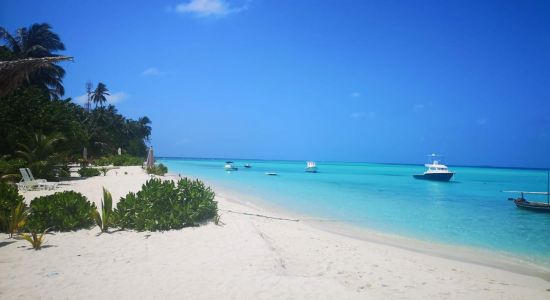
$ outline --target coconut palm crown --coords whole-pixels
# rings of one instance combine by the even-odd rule
[[[65,46],[61,41],[59,36],[51,30],[51,26],[46,23],[36,23],[26,28],[19,28],[14,35],[10,34],[5,28],[0,27],[0,38],[4,43],[3,48],[8,50],[0,58],[0,60],[19,60],[27,58],[35,58],[54,57],[58,56],[54,52],[65,50]],[[51,98],[57,99],[64,95],[64,88],[62,84],[62,80],[66,70],[52,62],[42,66],[26,76],[28,84],[36,85],[42,87],[50,93]]]

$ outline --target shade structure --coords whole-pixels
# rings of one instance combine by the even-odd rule
[[[155,162],[154,160],[153,147],[150,147],[149,149],[147,158],[146,163],[146,167],[149,168],[153,167]]]
[[[87,160],[87,149],[85,146],[83,149],[83,159],[86,160]]]

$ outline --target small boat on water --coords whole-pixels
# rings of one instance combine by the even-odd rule
[[[509,193],[520,193],[520,198],[509,198],[507,199],[513,201],[518,208],[533,211],[550,213],[550,171],[548,174],[548,186],[546,192],[541,192],[519,191],[502,191]],[[524,198],[524,194],[537,195],[546,195],[546,203],[540,202],[529,201]]]
[[[272,176],[278,176],[278,174],[274,172],[268,172],[264,174],[267,174],[265,175]]]
[[[315,162],[313,161],[308,161],[306,165],[305,171],[311,173],[316,173],[317,171],[317,167]]]
[[[251,168],[251,165],[249,164],[245,164],[244,167],[247,168]]]
[[[414,178],[419,179],[438,181],[450,181],[454,174],[454,172],[449,171],[447,165],[441,164],[439,159],[440,155],[432,154],[428,156],[431,158],[431,162],[424,166],[428,169],[422,174],[417,174],[413,175]]]
[[[239,169],[235,166],[234,165],[232,161],[226,161],[225,165],[224,166],[224,170],[227,171],[236,171]]]

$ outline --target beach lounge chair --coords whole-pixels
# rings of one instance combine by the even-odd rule
[[[30,169],[26,168],[19,168],[20,172],[22,176],[22,178],[21,182],[17,183],[18,188],[26,191],[34,189],[53,189],[57,187],[57,183],[48,182],[44,179],[40,179],[36,180],[32,177],[32,173],[30,173]]]
[[[29,177],[31,181],[32,181],[40,182],[43,183],[48,181],[45,179],[35,179],[30,169],[31,168],[25,168],[25,170],[26,170]]]

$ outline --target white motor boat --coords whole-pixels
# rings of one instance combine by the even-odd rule
[[[224,166],[225,171],[236,171],[239,169],[236,166],[235,167],[232,161],[226,161],[225,165]]]
[[[313,161],[308,161],[305,169],[306,172],[315,173],[317,172],[317,167],[315,162]]]
[[[417,179],[421,179],[437,181],[448,181],[454,176],[454,172],[449,171],[447,165],[441,164],[438,159],[439,155],[433,154],[428,156],[431,157],[431,162],[424,166],[428,169],[422,174],[416,174],[412,176]]]

